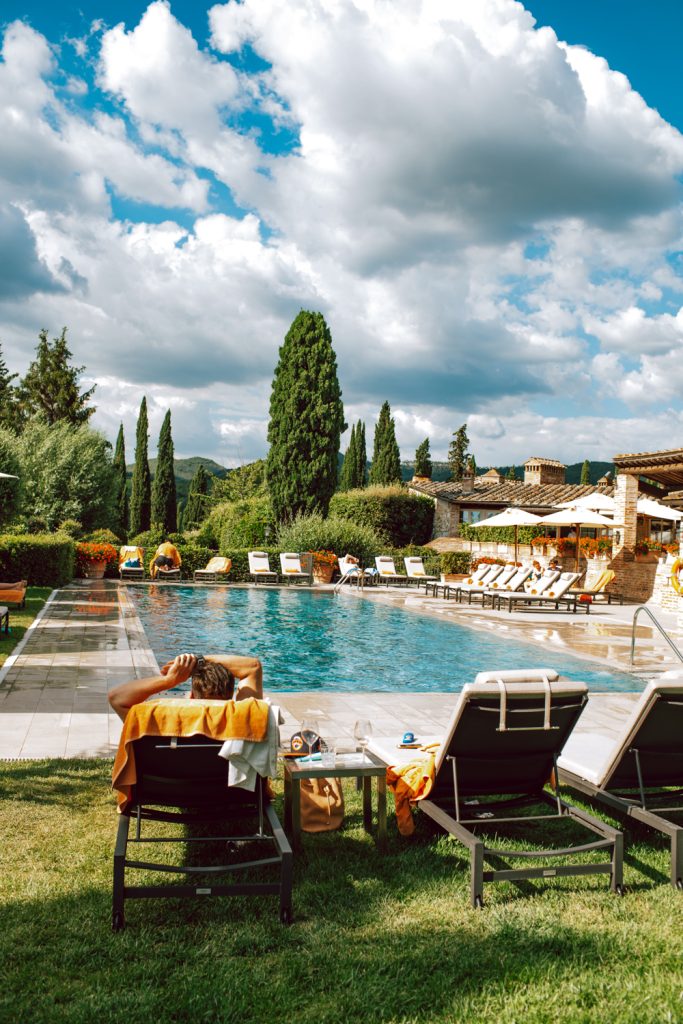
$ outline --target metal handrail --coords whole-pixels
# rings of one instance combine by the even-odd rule
[[[630,660],[630,664],[634,665],[634,654],[636,638],[636,632],[637,617],[641,611],[646,612],[664,639],[681,662],[683,662],[683,654],[674,643],[666,631],[648,607],[644,606],[640,606],[634,611],[632,630]]]

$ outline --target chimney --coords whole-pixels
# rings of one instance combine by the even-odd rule
[[[474,474],[470,464],[464,470],[461,482],[461,487],[463,492],[471,492],[474,488]]]

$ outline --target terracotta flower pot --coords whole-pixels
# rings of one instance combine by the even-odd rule
[[[315,566],[314,564],[313,571],[313,576],[316,582],[328,584],[331,582],[334,571],[334,566],[330,565],[321,565]]]
[[[84,571],[86,578],[93,579],[103,579],[107,565],[107,561],[93,560],[88,560],[85,564]]]

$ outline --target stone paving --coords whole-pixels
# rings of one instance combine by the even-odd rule
[[[77,581],[54,593],[0,673],[0,759],[55,757],[113,757],[120,734],[120,720],[108,709],[107,690],[125,680],[156,674],[158,667],[126,588],[115,581]],[[391,602],[413,613],[455,618],[475,628],[540,645],[546,656],[543,660],[552,668],[554,650],[563,650],[628,672],[633,606],[594,605],[590,616],[549,611],[492,612],[476,604],[459,604],[397,588],[374,588],[357,595],[357,599]],[[441,734],[455,698],[449,693],[299,693],[276,694],[286,720],[281,733],[286,740],[304,716],[317,716],[323,734],[344,746],[352,744],[353,724],[361,712],[372,721],[375,736],[397,736],[406,725],[422,736]],[[639,626],[635,671],[646,678],[681,666],[653,628],[645,623]],[[665,629],[676,630],[675,616],[656,612]]]

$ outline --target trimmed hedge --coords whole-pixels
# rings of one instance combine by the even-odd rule
[[[466,540],[484,543],[499,543],[514,544],[515,538],[515,532],[513,526],[503,527],[473,527],[472,525],[462,523],[458,529],[459,535]],[[530,544],[533,539],[546,533],[546,528],[542,525],[518,527],[518,544]]]
[[[64,535],[14,535],[2,534],[0,538],[0,578],[7,583],[26,578],[30,586],[47,586],[55,588],[67,584],[74,577],[75,545],[74,541]]]
[[[413,544],[422,545],[431,539],[434,516],[434,502],[426,496],[413,494],[400,487],[369,487],[335,494],[331,500],[329,516],[348,519],[360,525],[369,526],[377,532],[385,535],[394,546],[398,548]]]
[[[446,574],[469,573],[471,570],[471,556],[468,552],[462,551],[457,552],[452,551],[448,552],[443,552],[440,557],[441,563],[441,572]]]

